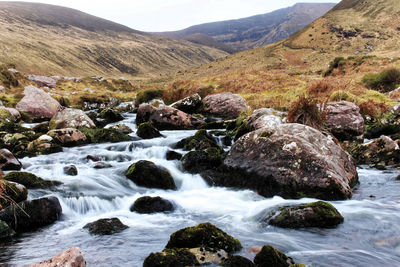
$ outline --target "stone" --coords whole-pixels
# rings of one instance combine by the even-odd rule
[[[223,150],[215,147],[211,147],[203,150],[192,151],[183,156],[182,161],[182,165],[185,170],[191,173],[199,173],[206,170],[210,170],[220,166],[223,161],[223,153],[222,155]]]
[[[101,219],[91,223],[86,224],[83,228],[89,230],[90,234],[97,235],[111,235],[120,232],[130,227],[125,225],[117,218],[111,218],[109,219]]]
[[[136,185],[150,188],[169,189],[175,190],[176,186],[173,178],[168,170],[149,161],[140,160],[129,167],[125,174],[125,175],[129,180],[133,181]]]
[[[112,168],[113,166],[111,164],[103,162],[96,162],[96,164],[92,167],[95,169],[99,169]]]
[[[131,128],[124,124],[117,124],[119,125],[115,125],[111,127],[110,128],[124,134],[129,134],[133,132],[133,130]]]
[[[155,138],[162,137],[161,133],[149,122],[145,122],[145,123],[140,124],[136,133],[140,138],[145,139],[151,139]]]
[[[0,240],[6,238],[8,238],[12,237],[15,233],[8,225],[8,224],[3,221],[0,220]]]
[[[179,267],[196,266],[200,265],[196,258],[196,256],[191,253],[188,249],[166,249],[162,251],[164,252],[152,253],[144,260],[143,267]]]
[[[321,201],[311,203],[297,206],[293,207],[283,208],[279,213],[275,215],[270,219],[268,223],[272,225],[284,228],[301,228],[312,227],[327,228],[331,228],[335,227],[340,224],[343,223],[344,219],[341,214],[337,211],[335,207],[329,203]]]
[[[277,195],[287,198],[294,198],[311,197],[328,200],[349,199],[352,195],[352,187],[358,183],[358,177],[355,165],[351,156],[334,142],[332,138],[311,127],[302,124],[290,123],[268,128],[264,128],[248,133],[235,142],[224,161],[224,169],[221,177],[217,178],[217,184],[225,186],[245,188],[254,190],[266,197]]]
[[[60,129],[52,130],[47,133],[47,135],[52,137],[57,144],[67,147],[71,147],[81,145],[86,143],[87,139],[85,135],[80,131],[76,129],[72,128],[63,128],[65,129]]]
[[[179,110],[168,106],[164,106],[154,110],[149,117],[149,122],[151,122],[156,129],[161,130],[176,130],[195,129],[200,127],[206,123],[203,120],[196,118],[189,114],[183,112]]]
[[[202,247],[198,248],[192,248],[188,250],[196,257],[196,258],[200,265],[220,264],[222,260],[228,258],[228,253],[222,249],[214,251],[209,251],[205,248]]]
[[[204,247],[208,251],[216,251],[222,249],[228,253],[232,253],[238,251],[242,248],[240,241],[234,238],[212,224],[210,223],[203,223],[193,227],[189,227],[179,230],[171,235],[168,244],[166,245],[166,249],[181,248],[193,248]]]
[[[254,260],[255,266],[260,267],[272,267],[270,266],[279,267],[296,267],[295,263],[292,258],[288,257],[283,253],[279,250],[269,245],[265,245],[267,246],[263,246],[262,250],[255,256]]]
[[[217,142],[213,136],[205,130],[203,129],[198,131],[197,131],[194,136],[189,137],[183,139],[176,144],[176,148],[179,148],[188,151],[195,149],[196,150],[200,150],[209,148],[213,147],[217,148],[221,148],[217,143]]]
[[[232,255],[234,256],[230,256],[226,259],[222,261],[220,265],[223,267],[255,267],[254,263],[248,259],[244,257],[237,255]]]
[[[34,188],[46,188],[57,185],[61,184],[60,182],[56,181],[51,181],[45,180],[39,177],[34,174],[27,172],[10,172],[5,175],[4,175],[2,179],[20,184],[24,186],[29,189]]]
[[[272,127],[277,126],[283,123],[282,121],[282,117],[285,117],[286,113],[280,112],[270,108],[264,108],[260,109],[254,110],[251,116],[247,119],[247,128],[251,131],[257,130],[266,127]]]
[[[34,132],[45,134],[49,131],[49,123],[47,120],[46,122],[42,122],[34,126],[32,129]]]
[[[364,134],[365,127],[364,120],[361,114],[358,106],[353,103],[345,101],[338,102],[328,102],[326,106],[325,111],[327,114],[327,120],[324,122],[330,132],[337,138],[342,141],[347,140],[355,140],[359,136]]]
[[[47,135],[43,135],[41,136],[35,140],[29,143],[27,147],[27,151],[33,155],[44,155],[62,152],[63,150],[61,146],[55,143],[53,138],[51,136]]]
[[[225,118],[234,119],[238,117],[241,113],[247,111],[249,108],[245,100],[240,96],[236,94],[233,94],[229,92],[225,92],[223,93],[206,96],[203,100],[203,112],[213,115]]]
[[[78,170],[76,166],[74,165],[68,165],[67,167],[66,165],[63,169],[64,174],[71,176],[77,176],[78,174]]]
[[[179,153],[171,150],[168,150],[166,154],[166,158],[168,161],[175,160],[181,160],[182,156],[183,155]]]
[[[22,164],[21,163],[9,150],[5,149],[0,149],[0,169],[4,171],[11,170],[19,170],[22,168]]]
[[[130,211],[139,213],[143,214],[147,214],[165,212],[170,212],[174,211],[174,205],[169,201],[160,197],[156,197],[144,196],[146,197],[141,197],[136,200],[132,206],[131,205]]]
[[[5,196],[0,198],[0,208],[5,208],[11,204],[17,203],[26,200],[28,195],[28,191],[26,187],[20,184],[13,182],[5,180],[0,180],[0,195]]]
[[[96,127],[94,123],[82,110],[70,108],[64,108],[64,109],[58,112],[50,121],[50,126],[49,124],[50,129],[76,128],[94,128]]]
[[[397,104],[393,106],[391,110],[391,111],[394,115],[399,116],[400,114],[400,104]],[[399,87],[398,89],[399,89],[400,89]],[[400,90],[399,90],[397,91],[400,91]]]
[[[0,108],[0,131],[4,131],[9,132],[9,133],[14,132],[15,126],[15,119],[13,115],[5,108]]]
[[[150,116],[154,113],[157,108],[149,104],[145,104],[140,104],[137,111],[136,122],[137,125],[139,125],[150,120]]]
[[[105,108],[107,109],[102,110],[99,115],[99,118],[104,119],[107,123],[107,124],[116,122],[121,121],[125,118],[116,110],[109,108]]]
[[[195,112],[201,108],[202,104],[202,99],[198,93],[191,95],[180,100],[170,105],[172,107],[187,113],[191,114]]]
[[[88,143],[105,143],[109,142],[114,143],[127,141],[131,141],[132,139],[133,138],[128,135],[124,134],[116,130],[109,128],[97,129],[99,128],[91,129],[85,128],[81,128],[80,131],[81,131],[85,134]]]
[[[87,157],[87,161],[88,160],[96,162],[101,161],[101,158],[99,156],[93,155],[87,155],[86,159]]]
[[[24,94],[25,95],[21,100],[16,106],[16,109],[23,114],[33,120],[37,120],[48,119],[52,118],[56,113],[62,109],[62,107],[57,100],[56,100],[44,91],[40,89],[30,85],[30,86],[25,87]]]
[[[34,82],[40,87],[44,87],[55,88],[56,86],[56,80],[50,77],[37,75],[28,75],[28,79]]]
[[[53,223],[61,217],[62,209],[58,199],[55,197],[46,197],[22,202],[18,203],[18,206],[11,205],[2,211],[0,213],[0,220],[4,221],[17,232],[25,232],[33,230]]]
[[[86,262],[81,251],[78,247],[74,247],[74,248],[69,249],[59,254],[51,259],[35,264],[28,266],[29,267],[86,267]]]
[[[17,121],[21,119],[22,117],[20,113],[17,109],[13,108],[9,108],[5,107],[4,109],[8,111],[14,118],[14,121]]]

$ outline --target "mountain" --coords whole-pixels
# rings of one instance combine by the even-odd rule
[[[330,10],[335,5],[331,3],[300,3],[291,7],[280,9],[270,13],[240,19],[209,23],[193,26],[183,30],[170,32],[163,32],[158,34],[174,38],[184,39],[195,34],[199,34],[206,35],[213,38],[216,42],[225,44],[235,51],[239,51],[262,46],[284,39],[301,29]],[[207,45],[209,43],[197,41],[199,43]]]
[[[197,66],[227,55],[227,53],[220,50],[196,44],[183,40],[176,40],[164,37],[156,36],[134,30],[128,27],[87,14],[73,9],[52,5],[20,2],[0,2],[0,63],[15,63],[21,71],[40,74],[49,75],[85,76],[94,75],[117,76],[150,76],[157,77],[161,74],[168,74],[191,67]]]

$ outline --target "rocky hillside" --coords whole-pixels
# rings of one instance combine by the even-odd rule
[[[87,76],[91,75],[124,76],[155,76],[172,73],[182,69],[199,65],[206,63],[226,55],[223,51],[181,40],[180,41],[158,36],[143,33],[118,24],[71,9],[58,6],[32,3],[12,2],[0,2],[0,63],[16,63],[22,72],[52,75]]]
[[[159,34],[175,38],[186,38],[194,34],[204,34],[211,37],[216,41],[224,44],[236,51],[244,50],[262,46],[281,40],[290,36],[330,10],[335,5],[331,3],[302,3],[296,5],[269,13],[241,19],[218,22],[209,23],[193,26],[183,30],[179,31],[159,33]],[[208,45],[208,41],[202,44]]]

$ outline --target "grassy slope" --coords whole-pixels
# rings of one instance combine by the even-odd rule
[[[212,48],[193,44],[186,41],[179,41],[167,38],[153,36],[135,31],[126,27],[75,10],[49,5],[22,3],[0,2],[0,63],[16,63],[21,71],[46,75],[88,76],[92,75],[140,77],[144,76],[157,77],[161,75],[170,74],[182,69],[200,65],[226,55],[226,53]]]

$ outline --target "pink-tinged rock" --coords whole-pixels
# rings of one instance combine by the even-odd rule
[[[358,136],[360,136],[364,134],[365,127],[364,120],[361,114],[358,106],[353,103],[345,101],[341,101],[339,102],[330,102],[326,104],[327,120],[325,123],[327,125],[328,129],[334,136],[340,140],[354,140]]]
[[[9,150],[5,149],[1,149],[0,152],[0,169],[4,171],[9,170],[19,170],[22,168],[22,164],[21,163]]]
[[[269,108],[262,108],[260,109],[254,110],[253,114],[248,118],[247,122],[247,126],[251,131],[266,127],[276,126],[280,124],[282,124],[282,119],[286,117],[286,113],[274,110],[275,109]]]
[[[19,111],[17,109],[13,108],[3,108],[6,110],[10,112],[11,114],[15,119],[16,120],[17,120],[21,119],[21,115]]]
[[[210,95],[203,99],[203,111],[210,114],[226,118],[234,119],[238,117],[240,113],[245,111],[249,108],[244,98],[239,95],[228,92],[218,94]]]
[[[195,129],[205,124],[203,120],[196,118],[186,113],[171,107],[165,106],[157,109],[150,114],[149,120],[157,129],[162,130],[176,130],[191,129]]]
[[[44,91],[40,89],[30,85],[30,86],[25,87],[24,93],[25,95],[20,102],[16,105],[16,109],[20,112],[29,115],[33,119],[49,119],[53,117],[56,113],[62,109],[62,107],[57,100],[56,100]]]
[[[94,123],[82,110],[70,108],[65,108],[57,113],[51,120],[50,123],[50,129],[76,128],[94,128],[96,127]]]
[[[140,125],[141,123],[148,122],[150,118],[150,116],[154,113],[157,108],[149,104],[145,103],[141,104],[140,104],[137,111],[136,122],[137,125]]]
[[[28,267],[86,267],[86,262],[81,251],[78,247],[74,247],[59,254],[51,259],[44,261],[43,262],[31,265]]]
[[[224,179],[222,185],[237,187],[242,187],[255,190],[262,195],[268,197],[279,195],[286,198],[311,197],[330,200],[346,199],[352,197],[352,188],[358,181],[356,167],[351,156],[333,141],[332,137],[326,136],[316,129],[300,124],[282,124],[277,126],[264,128],[248,133],[235,142],[224,162],[225,167],[231,175]]]
[[[80,131],[76,129],[72,128],[66,128],[62,129],[52,130],[47,133],[48,136],[52,137],[55,141],[61,145],[66,146],[73,146],[80,145],[85,143],[87,139],[85,135]]]
[[[45,76],[35,75],[28,75],[28,79],[34,82],[40,87],[44,87],[55,88],[57,81],[53,78]]]

